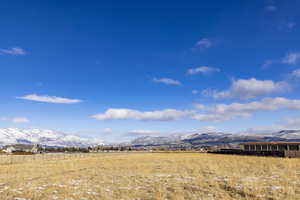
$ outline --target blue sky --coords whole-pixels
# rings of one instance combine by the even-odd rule
[[[0,46],[1,81],[0,88],[0,127],[33,127],[58,130],[90,137],[100,137],[112,141],[122,141],[138,135],[163,135],[180,132],[215,130],[237,132],[246,130],[251,131],[287,128],[300,128],[300,95],[299,90],[300,70],[300,2],[296,0],[282,1],[257,0],[249,1],[142,1],[47,1],[22,1],[2,1],[0,8],[0,25],[1,29]]]

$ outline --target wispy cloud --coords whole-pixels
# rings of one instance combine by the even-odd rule
[[[128,135],[131,136],[144,136],[153,135],[157,135],[161,132],[153,130],[140,129],[136,129],[138,130],[132,130],[128,132]]]
[[[281,31],[291,32],[296,26],[297,25],[294,21],[286,20],[282,20],[279,22],[277,22],[277,29]]]
[[[300,69],[297,69],[295,70],[291,73],[292,77],[296,78],[300,78]]]
[[[266,7],[265,5],[265,10],[269,12],[272,12],[277,11],[277,7],[273,5],[267,5]]]
[[[162,83],[168,85],[174,85],[181,86],[182,84],[180,81],[168,78],[153,78],[152,81],[156,83]]]
[[[14,123],[28,123],[31,121],[29,119],[22,117],[15,117],[17,118],[13,118],[12,121]]]
[[[200,67],[188,69],[187,73],[188,75],[201,74],[209,74],[215,72],[220,72],[220,69],[212,67],[206,66],[202,66]]]
[[[26,53],[27,52],[23,49],[19,47],[14,47],[10,49],[0,49],[0,54],[17,55],[15,56],[20,55],[25,55]]]
[[[300,116],[296,116],[294,117],[290,117],[282,119],[279,122],[269,125],[262,126],[252,127],[243,132],[250,133],[271,133],[283,130],[300,129]]]
[[[267,60],[262,64],[261,68],[264,69],[266,69],[270,67],[272,65],[278,62],[275,60]]]
[[[6,117],[0,117],[0,121],[7,121],[9,119]]]
[[[299,116],[297,117],[291,117],[286,119],[286,127],[291,128],[295,128],[300,129],[300,118]]]
[[[103,131],[103,133],[108,134],[112,134],[113,132],[114,131],[110,128],[104,128]]]
[[[300,61],[300,52],[292,52],[288,54],[282,59],[282,62],[285,64],[291,65],[295,65],[299,63],[298,62]]]
[[[262,96],[269,95],[269,94],[282,92],[290,90],[290,85],[287,83],[282,81],[280,82],[275,82],[271,80],[258,80],[254,78],[250,78],[252,79],[245,79],[233,80],[232,84],[228,90],[221,91],[217,91],[209,89],[205,90],[202,92],[204,95],[211,96],[214,98],[219,99],[226,98],[230,98],[249,99]]]
[[[197,128],[197,132],[217,132],[218,130],[218,128],[214,126],[204,126],[206,127],[202,127],[198,129]]]
[[[270,67],[272,65],[276,64],[280,64],[295,65],[299,63],[300,59],[300,52],[291,52],[287,54],[285,54],[287,55],[282,58],[278,59],[271,59],[267,60],[263,63],[261,67],[262,69],[266,69]]]
[[[198,90],[192,90],[192,94],[194,94],[195,95],[200,93],[200,91]]]
[[[204,49],[210,48],[214,45],[213,44],[212,40],[207,38],[204,38],[196,42],[195,47],[195,48]]]
[[[42,96],[34,94],[30,94],[21,97],[17,97],[18,99],[22,99],[34,101],[41,102],[51,103],[62,104],[72,104],[81,102],[81,100],[77,99],[72,99],[60,97],[54,96],[48,96],[46,95]]]
[[[287,21],[286,26],[289,30],[293,29],[296,25],[296,23],[294,22],[288,22]]]
[[[208,107],[203,104],[194,104],[194,108],[197,108],[195,109],[203,111],[207,110]]]

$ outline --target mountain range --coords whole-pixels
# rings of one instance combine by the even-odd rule
[[[80,137],[75,135],[71,135],[51,130],[38,129],[34,128],[27,129],[11,128],[0,128],[0,147],[9,144],[16,144],[20,143],[25,144],[39,144],[43,146],[56,147],[84,147],[97,145],[103,144],[102,140],[89,138]]]
[[[197,133],[192,134],[188,135],[184,135],[178,136],[179,135],[172,136],[174,135],[163,137],[145,136],[134,139],[131,143],[134,146],[150,146],[173,145],[183,145],[200,146],[223,145],[235,145],[246,142],[259,142],[282,141],[286,141],[290,142],[295,141],[300,141],[300,130],[283,130],[281,131],[272,133],[262,134],[252,134],[254,133],[248,134],[245,133],[241,134],[236,134],[219,132]]]
[[[218,132],[197,133],[189,134],[180,134],[165,136],[144,136],[133,139],[131,142],[127,143],[119,144],[120,145],[145,146],[181,145],[200,146],[225,145],[235,145],[245,142],[290,141],[300,141],[300,130],[283,130],[278,132],[263,134],[250,134],[244,133],[238,134]],[[32,128],[28,129],[12,128],[0,128],[0,147],[9,144],[16,144],[20,143],[25,144],[39,144],[43,146],[54,147],[84,147],[100,145],[104,144],[102,140],[93,138],[87,138],[74,135],[71,135],[56,131],[50,130]]]

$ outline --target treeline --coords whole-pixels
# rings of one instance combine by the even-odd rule
[[[130,151],[135,150],[130,146],[120,146],[104,145],[99,145],[101,146],[91,147],[87,148],[89,149],[89,151],[99,152],[104,151],[102,152],[109,151]]]
[[[141,145],[125,146],[121,146],[103,145],[99,145],[101,146],[97,146],[90,149],[91,152],[100,152],[119,151],[180,151],[199,150],[203,148],[192,149],[191,146],[183,145],[156,145],[158,146],[150,145]]]
[[[67,153],[65,152],[74,153],[87,153],[89,152],[89,148],[77,147],[41,147],[37,150],[40,152],[58,153]]]

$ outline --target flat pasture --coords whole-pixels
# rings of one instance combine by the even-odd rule
[[[169,199],[182,200],[186,199],[190,200],[237,199],[300,199],[300,159],[226,155],[221,155],[201,153],[94,153],[96,154],[50,155],[10,156],[0,155],[0,199],[7,200],[106,200],[116,199],[131,200],[162,200]]]

